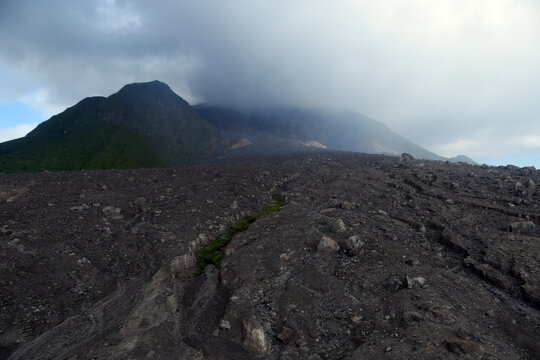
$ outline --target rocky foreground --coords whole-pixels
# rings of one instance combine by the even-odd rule
[[[172,168],[110,171],[38,173],[0,176],[0,359],[492,359],[540,359],[540,189],[540,171],[530,168],[476,166],[359,154],[324,153],[211,163]],[[195,278],[197,253],[247,214],[260,212],[275,193],[286,200],[282,210],[257,219],[248,229],[235,235],[227,248],[219,270],[212,265]]]

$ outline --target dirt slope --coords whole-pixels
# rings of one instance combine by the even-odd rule
[[[0,359],[295,359],[534,359],[540,357],[540,205],[540,172],[527,168],[496,168],[342,153],[314,154],[211,163],[164,169],[43,173],[0,176]],[[208,265],[204,274],[194,279],[196,253],[246,214],[260,211],[274,194],[284,197],[286,203],[280,211],[258,219],[247,230],[236,235],[227,248],[220,270]]]

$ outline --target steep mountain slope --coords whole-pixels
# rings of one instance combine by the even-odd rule
[[[123,168],[152,167],[184,162],[206,156],[215,149],[217,141],[214,127],[195,113],[187,102],[174,93],[166,84],[154,80],[154,82],[125,85],[119,92],[107,98],[97,97],[88,98],[41,124],[25,137],[0,144],[0,171],[7,172]]]

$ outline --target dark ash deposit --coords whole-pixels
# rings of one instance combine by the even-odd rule
[[[86,171],[0,175],[0,359],[443,359],[540,359],[540,190],[540,172],[532,168],[477,166],[371,155],[324,152],[311,154],[227,161],[158,169]],[[195,278],[197,253],[247,214],[259,212],[272,201],[274,193],[286,201],[281,210],[257,219],[248,229],[235,235],[225,252],[220,269],[208,265],[204,274]]]

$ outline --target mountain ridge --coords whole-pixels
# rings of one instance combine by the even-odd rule
[[[415,144],[396,133],[383,124],[364,115],[348,110],[304,109],[290,106],[275,107],[246,112],[231,108],[202,104],[193,106],[201,115],[221,130],[236,132],[237,137],[245,137],[252,129],[265,132],[295,141],[306,142],[315,141],[332,150],[351,151],[369,153],[376,153],[397,156],[404,152],[411,153],[416,157],[434,160],[449,160]]]
[[[203,104],[191,105],[164,83],[156,80],[149,82],[127,84],[117,92],[107,97],[95,96],[86,98],[42,123],[25,137],[0,144],[0,172],[16,172],[149,167],[165,166],[211,158],[272,154],[309,151],[325,148],[335,150],[399,155],[403,152],[411,153],[414,157],[438,160],[448,160],[413,143],[391,130],[385,125],[364,115],[350,111],[336,111],[298,108],[294,107],[276,107],[245,112],[232,108]],[[455,161],[467,161],[468,158],[461,157]]]

